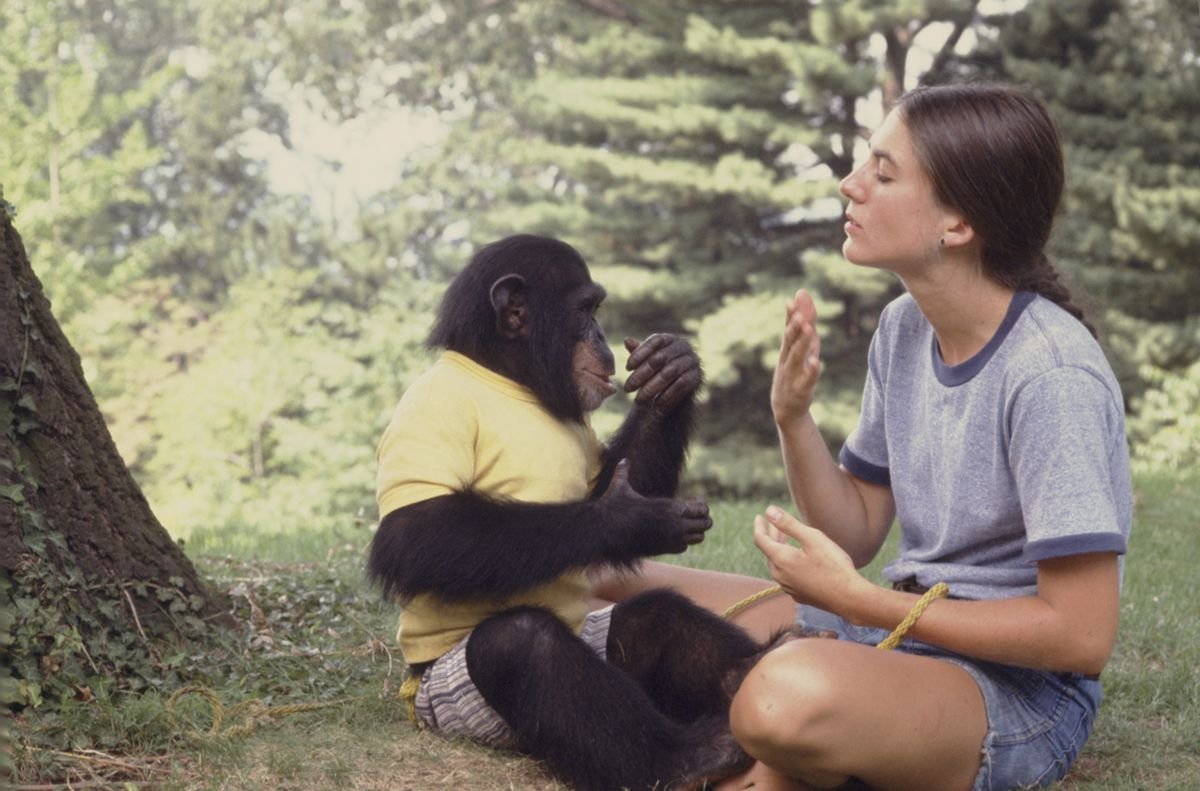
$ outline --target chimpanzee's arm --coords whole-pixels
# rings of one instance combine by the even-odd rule
[[[635,403],[628,416],[604,450],[602,469],[594,489],[595,494],[605,492],[617,464],[622,459],[629,459],[629,481],[636,491],[648,497],[673,497],[677,489],[691,432],[694,412],[694,395],[689,395],[668,414],[661,414],[653,407]]]
[[[637,391],[634,407],[605,450],[602,469],[593,493],[605,491],[616,464],[622,459],[629,459],[629,478],[634,489],[645,496],[668,497],[674,496],[682,469],[692,425],[696,394],[704,381],[699,359],[686,340],[670,334],[653,334],[641,342],[628,338],[624,343],[631,353],[627,366],[631,373],[625,384],[626,391]]]
[[[651,555],[683,552],[689,544],[698,543],[712,523],[705,503],[643,497],[630,487],[625,468],[620,468],[604,498],[561,504],[537,504],[494,500],[469,492],[440,496],[394,510],[383,519],[372,543],[367,573],[382,586],[385,596],[398,595],[403,599],[419,593],[433,593],[450,600],[506,596],[551,580],[569,569],[600,563],[631,566],[640,558]]]

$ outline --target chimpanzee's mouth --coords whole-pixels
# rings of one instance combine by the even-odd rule
[[[579,372],[599,382],[605,389],[615,393],[618,387],[610,380],[614,372],[602,373],[590,369],[582,368]]]

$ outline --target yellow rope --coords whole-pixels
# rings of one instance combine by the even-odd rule
[[[907,633],[921,616],[925,610],[934,600],[947,596],[949,592],[949,586],[944,582],[939,582],[923,594],[900,624],[883,641],[878,644],[877,648],[884,650],[891,650],[899,644]]]
[[[398,696],[406,705],[408,709],[409,719],[414,725],[418,724],[415,706],[415,700],[417,696],[422,675],[418,673],[410,673],[402,684],[398,692]]]
[[[762,590],[735,603],[725,610],[722,615],[727,619],[731,619],[741,612],[759,601],[783,592],[782,586],[776,585]]]
[[[934,600],[948,596],[949,588],[945,582],[939,582],[923,594],[900,624],[882,641],[876,647],[883,650],[894,649]],[[782,586],[776,585],[760,591],[737,602],[724,611],[723,617],[729,619],[761,600],[783,592]],[[401,692],[402,698],[405,692],[402,686]],[[412,695],[415,699],[415,684]]]
[[[203,697],[209,702],[213,711],[213,721],[205,736],[210,738],[245,736],[254,731],[260,724],[294,714],[321,709],[344,704],[351,699],[343,699],[321,702],[269,706],[258,700],[243,701],[226,709],[212,690],[198,685],[189,685],[176,690],[167,701],[168,719],[172,726],[178,728],[174,711],[177,701],[186,695],[193,694]],[[244,717],[244,722],[221,729],[221,725],[227,717],[232,720],[237,717]]]

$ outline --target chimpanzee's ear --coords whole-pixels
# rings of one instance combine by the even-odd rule
[[[508,274],[495,281],[490,290],[490,300],[496,316],[497,331],[504,337],[510,340],[528,336],[530,319],[525,290],[526,281],[522,276],[515,274]]]

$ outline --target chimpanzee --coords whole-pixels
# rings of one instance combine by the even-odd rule
[[[698,357],[685,340],[665,333],[625,342],[630,353],[625,389],[638,394],[626,420],[606,447],[598,443],[587,416],[614,392],[614,359],[595,316],[605,294],[574,247],[553,238],[516,234],[479,249],[445,294],[427,345],[446,351],[405,393],[378,447],[378,494],[382,519],[370,550],[368,574],[403,605],[399,638],[407,662],[423,676],[416,707],[423,723],[439,731],[527,752],[580,790],[680,788],[734,773],[751,762],[728,733],[727,704],[744,674],[766,647],[732,624],[671,590],[652,590],[603,610],[588,612],[588,568],[633,567],[645,556],[680,552],[701,541],[712,524],[705,502],[674,500],[702,376]]]

